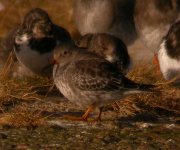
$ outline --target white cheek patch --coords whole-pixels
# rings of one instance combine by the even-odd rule
[[[27,41],[31,38],[26,34],[24,34],[20,36],[16,36],[15,41],[16,44],[23,44],[24,43],[25,44],[29,42]]]
[[[110,55],[106,55],[105,59],[111,63],[115,63],[115,62],[119,61],[119,58],[114,56],[114,57]],[[130,58],[130,61],[126,68],[123,69],[125,70],[122,70],[124,74],[127,74],[132,68],[132,62]]]
[[[110,62],[113,63],[119,59],[117,59],[115,58],[110,55],[107,55],[105,59]]]
[[[158,52],[158,57],[160,68],[161,71],[165,79],[169,80],[175,77],[175,76],[179,76],[180,74],[180,60],[178,60],[174,59],[169,56],[168,56],[165,46],[165,42],[164,40],[160,46],[160,50]]]

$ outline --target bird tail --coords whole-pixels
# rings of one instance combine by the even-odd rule
[[[126,78],[125,83],[125,88],[129,89],[127,91],[126,90],[124,94],[128,95],[131,94],[141,93],[144,92],[142,93],[146,92],[151,93],[155,92],[155,90],[156,86],[151,84],[142,84],[136,83]]]

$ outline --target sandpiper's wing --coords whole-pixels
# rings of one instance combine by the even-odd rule
[[[73,83],[74,84],[79,88],[85,90],[107,90],[111,89],[112,90],[116,90],[120,87],[122,82],[121,79],[121,74],[119,74],[113,66],[105,61],[103,61],[96,59],[93,59],[89,60],[81,60],[76,62],[74,67],[72,79]]]
[[[140,90],[146,87],[139,84],[137,84],[123,76],[113,65],[103,59],[99,59],[94,58],[94,59],[85,60],[81,60],[77,61],[74,63],[74,68],[70,71],[72,71],[72,77],[71,75],[72,81],[72,83],[78,88],[82,90],[95,91],[103,90],[106,91],[125,90],[125,91],[130,90],[138,89]]]

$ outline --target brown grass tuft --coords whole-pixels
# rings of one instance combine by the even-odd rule
[[[37,101],[42,99],[42,95],[38,94],[38,91],[51,86],[52,82],[47,79],[38,77],[18,79],[6,77],[12,65],[13,56],[11,54],[0,77],[0,113],[3,117],[0,118],[0,122],[7,122],[16,127],[27,126],[35,126],[44,122],[40,112],[34,111],[26,108],[28,107],[23,105],[18,107],[11,112],[7,112],[4,108],[4,102],[7,105],[11,105],[13,101],[17,100],[22,102],[27,101],[33,100]],[[137,95],[128,97],[124,100],[115,102],[112,106],[117,111],[123,116],[133,115],[142,111],[147,110],[147,108],[161,108],[178,113],[180,113],[180,90],[174,87],[170,86],[169,82],[168,82],[163,79],[161,74],[156,72],[154,67],[144,62],[142,62],[135,67],[128,75],[129,78],[136,82],[150,84],[154,84],[158,86],[159,93]],[[25,14],[32,8],[39,7],[46,10],[50,16],[54,23],[60,25],[68,30],[75,39],[78,35],[79,36],[74,24],[72,6],[73,0],[51,1],[53,0],[38,0],[34,1],[30,0],[15,0],[0,0],[5,6],[5,10],[0,12],[0,38],[4,38],[9,31],[21,23]]]
[[[134,68],[128,75],[129,78],[139,83],[153,84],[157,86],[158,87],[153,90],[156,92],[149,94],[139,94],[132,96],[128,97],[128,100],[117,101],[117,102],[112,105],[114,109],[122,114],[131,115],[132,115],[141,111],[146,110],[147,107],[152,108],[161,108],[168,111],[172,111],[178,114],[180,114],[180,89],[179,89],[175,87],[171,86],[170,82],[165,81],[160,73],[156,71],[154,67],[144,63],[141,65],[135,66]]]

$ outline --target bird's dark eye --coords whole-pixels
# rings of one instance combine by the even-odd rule
[[[68,54],[67,53],[67,51],[64,51],[64,55]]]

